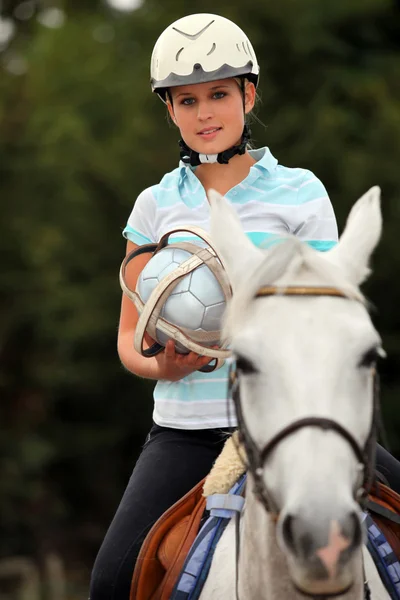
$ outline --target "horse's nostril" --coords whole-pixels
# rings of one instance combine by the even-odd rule
[[[312,535],[312,530],[307,526],[307,522],[302,520],[301,517],[295,516],[288,514],[284,519],[282,523],[282,534],[283,540],[290,551],[303,559],[307,559],[313,554],[315,547],[315,541]]]
[[[294,517],[288,513],[285,517],[282,523],[282,536],[285,543],[290,550],[294,552],[295,550],[294,532],[293,529]]]
[[[299,551],[306,555],[310,550],[310,546],[304,538],[304,535],[301,535],[302,532],[296,531],[298,523],[298,518],[293,516],[289,514],[284,519],[282,523],[282,533],[283,539],[288,549],[295,553],[299,552]]]

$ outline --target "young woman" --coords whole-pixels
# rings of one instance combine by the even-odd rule
[[[142,244],[158,241],[163,234],[182,225],[193,224],[209,230],[209,208],[206,191],[213,188],[224,194],[236,209],[245,230],[255,244],[266,246],[282,234],[292,233],[322,252],[331,248],[338,238],[335,216],[325,188],[312,172],[301,168],[289,168],[279,165],[267,147],[249,151],[246,117],[254,107],[259,70],[254,50],[244,32],[232,22],[217,15],[195,14],[179,19],[162,33],[154,48],[151,65],[151,87],[166,104],[170,117],[181,132],[181,162],[179,167],[164,176],[160,183],[142,192],[137,199],[124,232],[127,241],[127,254]],[[135,375],[156,380],[153,424],[124,495],[97,557],[91,581],[91,600],[128,600],[134,564],[146,534],[160,515],[209,472],[235,422],[227,417],[227,368],[208,373],[198,371],[210,360],[192,352],[186,355],[176,353],[174,343],[170,341],[163,352],[152,358],[141,357],[133,348],[133,338],[138,316],[132,301],[123,296],[118,339],[118,352],[123,365]],[[127,275],[129,287],[134,289],[139,275],[149,256],[137,258]]]

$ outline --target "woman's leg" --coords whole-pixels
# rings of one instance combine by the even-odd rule
[[[163,513],[201,480],[210,470],[226,439],[226,433],[220,430],[185,431],[154,426],[151,431],[135,467],[123,497],[100,549],[93,568],[90,593],[90,600],[128,600],[135,561],[146,535],[154,523]]]
[[[395,458],[386,450],[381,446],[377,443],[376,462],[376,467],[378,471],[382,474],[389,484],[390,487],[395,491],[400,494],[400,462]]]

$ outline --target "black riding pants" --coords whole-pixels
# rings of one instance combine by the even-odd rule
[[[178,500],[202,479],[210,470],[213,463],[220,452],[227,436],[232,430],[211,429],[207,430],[187,431],[161,427],[154,425],[147,438],[142,452],[137,462],[123,497],[98,554],[93,568],[90,592],[90,600],[128,600],[134,565],[142,543],[154,522],[174,503]],[[393,489],[400,493],[400,463],[380,446],[377,447],[377,468],[386,478]]]
[[[151,527],[162,514],[207,475],[220,452],[227,437],[234,429],[182,430],[161,427],[153,425],[113,520],[108,530],[93,567],[90,592],[90,600],[128,600],[134,565],[142,543]]]

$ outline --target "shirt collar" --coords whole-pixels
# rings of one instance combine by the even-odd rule
[[[263,148],[249,150],[249,154],[257,161],[253,166],[270,172],[274,171],[278,163],[277,159],[274,157],[268,147],[261,147]]]
[[[196,168],[186,164],[181,160],[179,162],[179,181],[181,184],[185,177],[187,177],[193,174]]]

